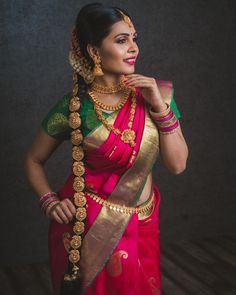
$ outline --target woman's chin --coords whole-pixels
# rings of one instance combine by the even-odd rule
[[[130,67],[130,68],[123,71],[122,74],[124,75],[133,74],[135,71],[135,67],[134,66]]]

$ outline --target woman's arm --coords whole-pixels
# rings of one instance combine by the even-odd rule
[[[41,129],[38,133],[34,141],[25,156],[24,164],[26,175],[32,187],[36,193],[39,197],[53,190],[52,189],[48,182],[44,169],[44,165],[51,155],[61,143],[63,141],[54,138],[50,136],[45,132]],[[58,204],[50,213],[50,217],[54,219],[60,223],[68,223],[72,219],[75,212],[75,207],[69,199],[65,199]]]
[[[174,133],[170,134],[160,134],[160,153],[166,167],[174,174],[178,174],[184,171],[186,166],[186,162],[188,157],[188,149],[183,135],[180,126]],[[164,111],[167,107],[165,103],[160,90],[157,85],[156,79],[137,74],[126,75],[125,85],[139,88],[141,93],[144,98],[151,107],[154,113],[159,113]]]
[[[188,156],[188,148],[180,127],[173,133],[165,135],[161,134],[160,135],[160,154],[163,161],[165,165],[168,169],[171,172],[175,174],[179,174],[185,170]]]

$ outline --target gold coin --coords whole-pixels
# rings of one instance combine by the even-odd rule
[[[84,181],[85,180],[81,177],[78,176],[74,178],[73,187],[76,192],[80,192],[84,190],[85,186]]]
[[[70,112],[69,119],[69,126],[74,129],[79,128],[81,124],[81,120],[80,116],[78,112],[72,112],[71,114]]]
[[[71,112],[75,112],[75,111],[79,110],[79,109],[81,105],[80,99],[77,97],[75,97],[70,100],[69,109]]]
[[[78,235],[83,233],[85,229],[85,224],[83,222],[79,221],[78,221],[74,223],[73,229],[74,233]]]
[[[71,141],[73,145],[80,145],[82,143],[83,137],[81,132],[78,128],[77,130],[71,132]]]
[[[79,162],[74,162],[73,165],[73,173],[77,176],[82,176],[85,172],[84,163],[81,161],[77,161]]]
[[[80,259],[80,252],[77,250],[71,250],[70,253],[69,258],[70,262],[75,263],[77,263]]]
[[[76,218],[77,220],[82,221],[86,218],[87,214],[86,213],[86,209],[84,208],[77,208],[76,214]]]
[[[80,236],[74,235],[76,236],[73,236],[71,241],[70,244],[73,249],[77,249],[81,246],[82,242],[81,236]]]
[[[74,195],[74,201],[75,205],[79,207],[83,207],[86,203],[86,198],[83,192],[76,192]],[[80,194],[82,193],[83,195]]]
[[[84,152],[82,146],[74,146],[72,150],[72,156],[74,160],[79,161],[83,159],[84,157]]]

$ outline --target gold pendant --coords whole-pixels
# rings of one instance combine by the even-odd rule
[[[121,136],[121,140],[125,142],[125,143],[129,143],[131,146],[132,147],[136,146],[135,145],[135,140],[136,136],[134,131],[129,129],[127,129],[123,131]]]
[[[78,221],[76,222],[75,223],[75,224],[73,228],[74,233],[78,235],[83,233],[85,230],[85,224],[83,222],[79,221]]]
[[[85,170],[84,163],[81,161],[75,161],[73,164],[73,171],[74,175],[78,176],[82,176],[85,172]]]
[[[76,219],[79,221],[83,221],[87,216],[86,209],[84,208],[77,208],[76,215]]]
[[[74,146],[72,150],[72,156],[75,161],[79,161],[83,159],[84,157],[84,152],[82,146]]]
[[[82,241],[82,240],[81,236],[74,235],[71,240],[70,243],[70,244],[73,249],[77,249],[81,247]]]
[[[77,250],[71,250],[70,253],[69,258],[70,262],[75,263],[77,263],[80,259],[80,252]]]

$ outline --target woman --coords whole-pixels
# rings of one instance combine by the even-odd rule
[[[185,169],[188,151],[178,120],[180,115],[174,101],[172,83],[134,73],[136,60],[139,53],[136,30],[127,12],[119,8],[106,6],[97,3],[85,6],[80,10],[72,36],[72,45],[69,58],[74,71],[74,84],[72,93],[68,93],[49,112],[42,122],[42,127],[26,156],[26,170],[29,181],[40,198],[39,203],[44,212],[51,220],[49,235],[49,248],[52,279],[55,294],[59,294],[61,280],[65,282],[63,291],[73,285],[78,287],[79,293],[75,289],[74,294],[101,295],[144,294],[161,294],[159,230],[159,215],[160,196],[157,186],[152,183],[152,168],[159,152],[167,168],[174,174],[179,174]],[[71,138],[73,166],[70,176],[58,193],[53,192],[46,178],[43,165],[62,141]]]

